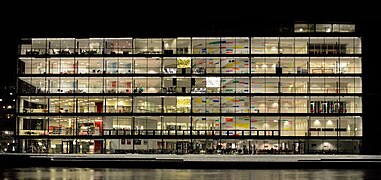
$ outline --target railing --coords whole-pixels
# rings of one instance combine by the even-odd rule
[[[234,137],[241,136],[239,137],[260,136],[280,136],[280,130],[191,130],[134,130],[112,129],[105,129],[101,132],[97,131],[90,132],[86,131],[81,131],[77,130],[77,134],[67,133],[56,133],[45,131],[26,131],[22,130],[22,134],[21,132],[20,135],[27,136],[106,136],[104,137],[111,136],[217,136],[230,137]]]
[[[172,135],[179,136],[191,136],[189,135],[196,136],[229,136],[227,137],[236,136],[280,136],[279,130],[191,130],[137,130],[133,130],[113,129],[104,129],[103,132],[103,136],[109,136],[128,135],[145,136],[143,135],[152,136],[174,136]]]

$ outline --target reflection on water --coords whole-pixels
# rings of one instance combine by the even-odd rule
[[[353,169],[347,170],[335,169],[331,170],[319,169],[291,170],[286,169],[282,170],[211,170],[185,169],[129,169],[101,168],[17,168],[15,169],[6,169],[0,170],[0,179],[64,179],[134,179],[138,180],[147,179],[151,180],[172,179],[186,179],[209,180],[215,179],[218,180],[229,180],[252,179],[320,179],[324,180],[337,179],[381,179],[381,172],[378,170],[361,170]]]

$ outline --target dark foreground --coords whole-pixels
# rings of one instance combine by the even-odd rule
[[[110,168],[15,168],[0,170],[0,179],[134,179],[145,180],[143,179],[156,180],[188,179],[205,180],[232,180],[265,179],[271,180],[280,179],[291,179],[289,180],[300,179],[331,180],[336,179],[380,179],[381,173],[377,170],[353,169],[304,169],[300,170],[292,169],[283,169],[279,170],[275,169],[247,170],[225,169],[221,170],[217,169],[210,169],[206,170],[198,169],[132,169]]]
[[[93,168],[153,168],[176,169],[280,169],[353,169],[381,169],[381,156],[359,155],[151,155],[129,154],[59,154],[0,154],[0,168],[14,168],[37,167],[70,167]]]

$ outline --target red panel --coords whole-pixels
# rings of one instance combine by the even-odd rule
[[[78,73],[78,63],[75,63],[73,64],[74,74],[76,74]]]
[[[103,128],[102,124],[102,120],[95,120],[95,127],[99,127],[100,134],[102,131],[102,126]]]
[[[102,145],[102,140],[94,140],[94,153],[101,153]]]
[[[226,122],[233,122],[233,118],[231,117],[227,117],[226,120]]]
[[[103,102],[95,102],[95,104],[97,108],[97,113],[102,113],[103,107]]]

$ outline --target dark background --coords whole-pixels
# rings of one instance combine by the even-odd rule
[[[192,1],[176,6],[161,3],[157,6],[148,2],[129,4],[118,4],[104,3],[99,7],[93,8],[90,4],[80,5],[69,2],[49,6],[45,5],[27,4],[21,3],[12,7],[11,11],[2,15],[5,19],[2,24],[2,30],[0,78],[0,87],[15,82],[15,78],[18,42],[21,37],[133,37],[198,36],[221,36],[225,35],[234,36],[254,34],[269,30],[276,31],[279,24],[285,24],[297,21],[328,22],[353,22],[357,24],[357,29],[363,38],[363,113],[363,130],[364,134],[363,149],[366,154],[381,154],[381,138],[380,131],[381,119],[379,113],[381,109],[381,85],[379,84],[381,77],[380,70],[381,60],[376,54],[380,52],[378,44],[379,37],[378,26],[378,10],[373,9],[374,4],[363,5],[359,3],[354,4],[348,1],[344,4],[320,1],[297,2],[293,4],[285,3],[280,4],[276,1],[265,4],[256,4],[256,2],[236,2],[221,6],[222,2],[217,5],[209,5]]]

